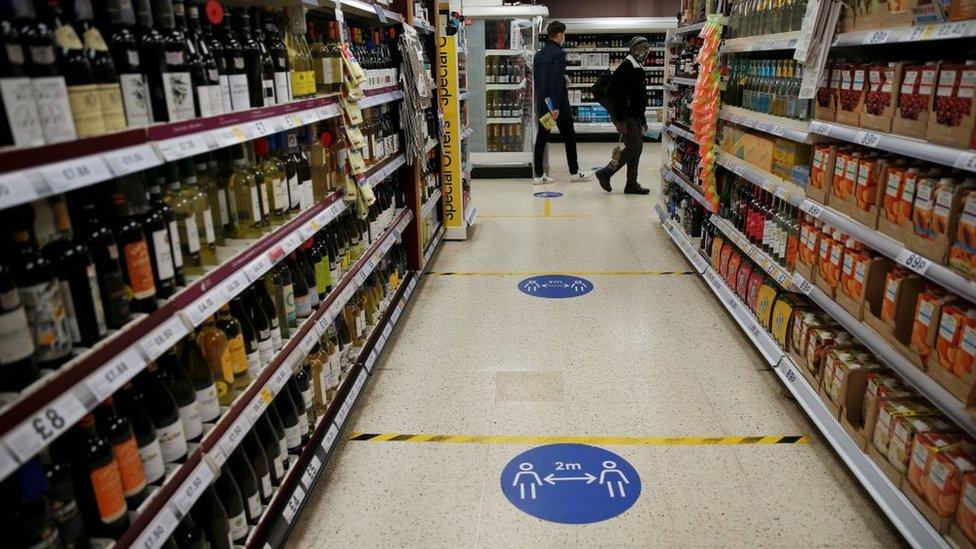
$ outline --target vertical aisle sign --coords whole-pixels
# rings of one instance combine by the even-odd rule
[[[621,456],[599,447],[582,444],[552,444],[532,448],[513,458],[503,470],[500,478],[501,490],[509,501],[520,510],[535,517],[552,522],[567,524],[584,524],[608,520],[625,512],[636,502],[641,492],[641,480],[636,470]]]
[[[459,90],[457,48],[457,35],[448,36],[443,27],[437,37],[438,52],[437,73],[438,99],[444,119],[444,130],[441,145],[441,165],[442,203],[445,227],[449,228],[464,228],[461,153],[460,117],[458,94]],[[440,4],[440,17],[443,22],[449,17],[449,8],[447,4]]]

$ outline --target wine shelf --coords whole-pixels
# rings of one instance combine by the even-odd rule
[[[420,19],[414,19],[412,22],[412,26],[416,29],[429,34],[435,34],[435,28],[428,22],[424,20]]]
[[[364,175],[360,176],[359,185],[368,185],[373,188],[389,176],[406,163],[406,158],[405,154],[402,153],[388,158],[382,163],[375,166],[368,171]]]
[[[372,107],[391,102],[403,99],[404,95],[398,86],[388,86],[390,87],[376,88],[369,90],[365,90],[366,97],[358,101],[357,104],[360,108],[365,108]]]
[[[674,32],[679,35],[693,32],[698,31],[704,27],[705,21],[695,23],[680,27],[676,28]]]
[[[885,29],[850,32],[837,34],[834,39],[833,46],[838,47],[870,45],[878,45],[894,43],[906,43],[976,37],[976,20],[903,27]]]
[[[722,106],[718,117],[734,124],[748,127],[769,134],[802,143],[807,142],[809,137],[809,122],[755,112],[747,109],[731,106]]]
[[[720,49],[720,53],[728,53],[783,50],[794,50],[801,36],[801,30],[781,33],[729,39],[725,40]]]
[[[946,539],[937,532],[900,490],[854,442],[825,405],[815,389],[808,384],[793,362],[761,326],[749,310],[725,284],[681,229],[672,223],[658,205],[656,209],[662,224],[671,238],[700,274],[712,291],[771,366],[779,378],[868,493],[910,544],[915,547],[938,548],[951,547]]]
[[[118,547],[134,545],[147,549],[157,547],[170,536],[180,518],[191,508],[202,492],[201,488],[207,486],[274,397],[278,393],[353,295],[379,263],[406,228],[413,216],[411,210],[404,210],[382,236],[375,241],[357,262],[344,276],[309,318],[303,321],[294,334],[276,355],[274,359],[233,403],[204,437],[199,447],[188,460],[173,473],[153,495],[126,533],[118,541]],[[351,373],[343,384],[348,384]]]
[[[438,188],[426,201],[421,208],[420,218],[425,218],[431,215],[438,204],[442,195],[442,191]]]
[[[662,174],[665,180],[670,181],[678,185],[704,207],[706,210],[711,211],[711,205],[705,199],[700,189],[685,178],[683,174],[666,167],[662,167]]]
[[[788,291],[797,291],[792,282],[790,272],[776,262],[764,251],[753,244],[729,222],[723,218],[713,215],[711,219],[713,224],[723,233],[736,244],[736,246],[772,277],[780,287]]]
[[[429,152],[435,148],[438,144],[439,142],[437,139],[433,138],[429,138],[426,143],[424,148],[424,152],[425,154]]]

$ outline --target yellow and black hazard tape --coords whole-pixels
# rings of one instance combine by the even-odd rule
[[[452,443],[509,444],[546,444],[569,443],[613,445],[664,446],[738,445],[808,444],[810,438],[806,436],[781,436],[777,435],[761,436],[688,437],[637,437],[615,436],[535,436],[513,435],[409,434],[395,433],[351,433],[350,441],[379,442],[429,442]]]
[[[698,274],[693,271],[577,271],[567,272],[519,271],[477,271],[471,272],[443,271],[430,271],[424,274],[432,276],[466,276],[471,277],[482,276],[486,277],[525,276],[559,275],[576,276],[652,276],[685,275]]]

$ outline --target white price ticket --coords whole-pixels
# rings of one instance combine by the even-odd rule
[[[180,514],[185,516],[193,505],[199,498],[204,489],[209,486],[214,477],[214,473],[208,464],[202,460],[194,469],[172,497],[171,501],[179,512]]]
[[[138,341],[139,345],[147,359],[151,361],[159,357],[175,344],[189,332],[188,328],[180,316],[173,316],[168,319],[159,325],[148,334]]]
[[[98,156],[86,156],[70,160],[46,165],[39,168],[39,170],[53,191],[61,193],[110,179],[114,176],[103,159]]]
[[[9,207],[31,201],[38,197],[37,191],[27,176],[20,172],[15,172],[10,174],[0,175],[0,209]]]
[[[100,368],[86,378],[85,384],[95,397],[97,402],[103,401],[144,368],[146,363],[133,345],[116,358]]]
[[[896,258],[897,262],[914,271],[923,276],[927,270],[931,265],[932,262],[928,259],[919,254],[907,249],[902,249],[898,254]]]
[[[4,438],[4,442],[20,461],[24,462],[34,456],[38,451],[56,438],[87,413],[85,408],[73,392],[68,392],[55,399],[26,419],[8,433]]]
[[[104,153],[103,158],[113,175],[117,177],[151,168],[162,164],[162,160],[157,154],[151,145],[147,144],[133,146]]]

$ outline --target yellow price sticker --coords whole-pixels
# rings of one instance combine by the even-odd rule
[[[261,398],[266,404],[270,404],[273,398],[269,389],[268,388],[264,388],[260,393]]]
[[[243,142],[247,139],[243,132],[239,126],[234,126],[231,131],[234,137],[240,142]]]
[[[316,220],[312,220],[311,224],[313,231],[319,231],[321,227],[319,224]]]

